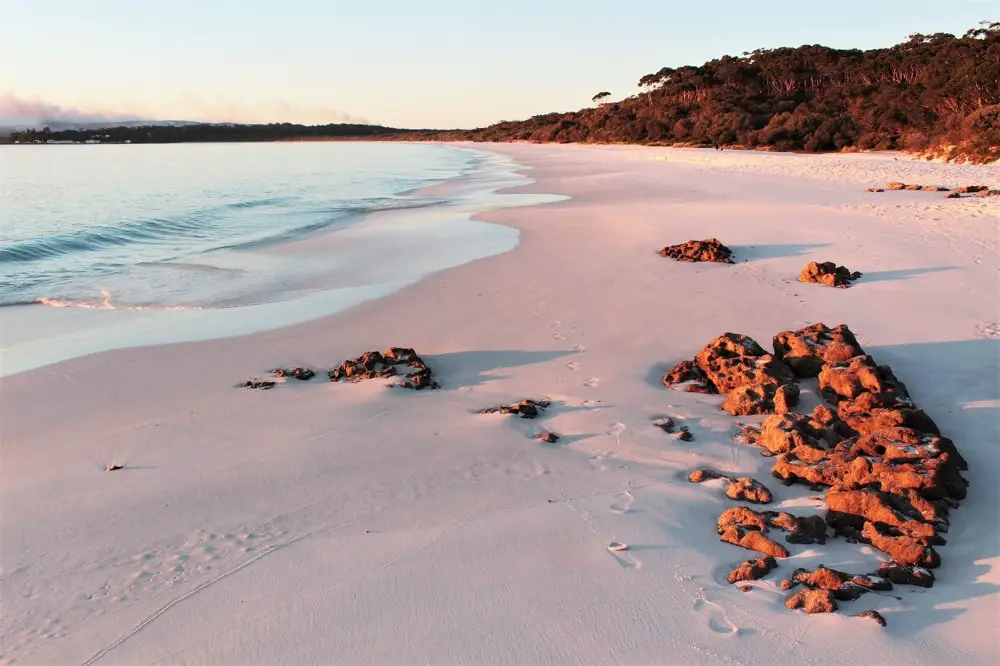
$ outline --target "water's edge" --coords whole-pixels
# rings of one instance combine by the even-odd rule
[[[325,284],[310,285],[288,298],[258,304],[198,309],[135,309],[51,307],[35,304],[11,305],[0,309],[0,377],[7,377],[63,361],[117,349],[155,346],[235,337],[290,327],[334,315],[366,302],[383,298],[438,272],[509,251],[518,246],[519,232],[513,227],[471,219],[478,214],[499,209],[537,205],[565,200],[564,196],[540,194],[507,194],[503,191],[535,182],[521,172],[526,168],[507,156],[465,147],[449,148],[480,154],[476,169],[443,182],[415,190],[413,194],[447,196],[448,204],[437,208],[378,211],[363,215],[356,225],[291,241],[271,249],[292,259],[307,246],[311,252],[328,249],[333,257],[349,256],[342,275]]]

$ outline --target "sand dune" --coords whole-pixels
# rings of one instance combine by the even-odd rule
[[[1000,186],[1000,169],[895,160],[891,155],[800,156],[618,147],[503,145],[488,148],[518,159],[536,182],[522,191],[568,195],[571,199],[542,206],[491,211],[480,218],[521,230],[515,250],[433,275],[406,289],[327,319],[244,337],[98,354],[7,377],[2,382],[2,663],[242,663],[880,663],[991,663],[1000,648],[994,626],[1000,611],[997,441],[1000,437],[1000,261],[997,198],[949,200],[927,192],[865,193],[886,180]],[[725,580],[732,568],[755,554],[719,541],[714,520],[730,505],[723,481],[689,484],[687,474],[701,466],[765,482],[776,496],[773,508],[823,516],[822,495],[803,486],[784,487],[768,475],[772,461],[733,440],[738,420],[718,409],[723,397],[667,391],[662,374],[724,331],[744,332],[768,347],[773,334],[819,321],[850,326],[868,352],[891,367],[969,462],[969,498],[955,511],[933,589],[902,586],[842,604],[843,613],[811,617],[787,610],[776,582],[796,568],[825,564],[856,573],[872,572],[886,556],[870,547],[834,538],[822,545],[787,545],[792,555],[745,593]],[[440,391],[387,390],[379,379],[357,384],[288,381],[266,392],[235,389],[234,384],[276,366],[331,368],[365,350],[413,346],[433,368]],[[661,246],[715,236],[734,250],[735,265],[685,264],[658,257]],[[848,290],[798,283],[804,264],[829,259],[865,274]],[[476,412],[523,397],[552,401],[537,420]],[[684,442],[655,425],[668,415],[695,436]],[[879,609],[888,627],[850,614]],[[531,438],[542,429],[562,435],[554,445]],[[806,404],[818,403],[814,385],[803,383]]]

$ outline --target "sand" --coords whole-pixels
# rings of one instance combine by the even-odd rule
[[[433,275],[390,296],[321,320],[237,338],[99,353],[2,379],[2,480],[0,542],[3,664],[500,663],[990,663],[1000,649],[1000,550],[997,442],[1000,437],[1000,241],[997,198],[948,200],[928,192],[864,193],[884,181],[998,185],[1000,169],[914,162],[887,156],[798,156],[624,147],[489,145],[522,163],[536,182],[523,190],[572,197],[549,205],[492,211],[479,217],[521,230],[516,249]],[[955,511],[934,589],[901,587],[843,604],[841,614],[809,617],[786,610],[776,582],[797,567],[821,563],[858,573],[872,571],[885,556],[868,547],[843,543],[789,547],[793,555],[747,593],[725,583],[729,569],[754,554],[718,541],[714,520],[729,505],[720,481],[690,485],[685,476],[698,466],[757,477],[775,492],[778,507],[804,514],[824,511],[817,492],[777,484],[757,449],[732,442],[737,420],[718,410],[722,398],[666,391],[659,382],[664,371],[724,331],[745,332],[767,346],[773,334],[819,321],[848,324],[877,361],[889,364],[969,461],[970,497]],[[235,389],[234,384],[280,364],[329,368],[368,349],[415,346],[433,368],[443,390],[410,392],[368,383],[291,382],[266,392]],[[660,246],[715,235],[735,251],[735,266],[681,264],[657,256]],[[865,275],[845,291],[795,282],[800,268],[811,261],[833,260]],[[526,397],[554,402],[536,421],[475,411]],[[692,430],[694,441],[682,442],[656,428],[653,419],[668,415]],[[849,615],[879,609],[889,626]],[[531,439],[541,429],[563,436],[555,445]]]

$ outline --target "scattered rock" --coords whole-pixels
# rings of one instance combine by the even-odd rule
[[[989,186],[981,185],[970,185],[968,186],[964,186],[958,187],[953,190],[956,193],[963,194],[972,193],[976,193],[990,190]]]
[[[740,477],[734,479],[730,478],[726,494],[731,499],[739,501],[741,500],[759,504],[769,504],[774,500],[771,491],[761,483],[749,477]]]
[[[885,627],[886,625],[886,621],[884,617],[877,611],[873,610],[866,610],[868,611],[863,611],[856,614],[855,617],[864,618],[871,618],[880,625],[878,626]]]
[[[846,288],[850,286],[851,282],[860,278],[862,274],[856,271],[850,271],[847,267],[837,265],[833,262],[811,262],[802,269],[799,275],[799,282],[814,283],[832,287]]]
[[[746,560],[730,573],[727,580],[731,584],[745,581],[758,580],[777,567],[777,562],[772,556],[763,556],[753,560]]]
[[[302,381],[311,380],[315,375],[314,370],[297,367],[290,369],[278,368],[271,370],[272,376],[279,378],[285,378],[290,377]]]
[[[1000,196],[1000,189],[988,189],[980,191],[979,196],[981,197]]]
[[[798,583],[789,579],[782,579],[779,583],[779,588],[784,591],[788,591],[797,585]]]
[[[410,348],[390,347],[383,353],[376,351],[367,352],[356,358],[344,361],[341,365],[328,373],[330,381],[336,382],[345,379],[350,382],[355,382],[374,378],[401,377],[393,386],[417,390],[427,388],[436,389],[440,387],[434,379],[430,367]],[[399,375],[395,366],[404,366],[403,374]]]
[[[688,475],[688,481],[692,483],[701,483],[705,481],[717,479],[728,479],[728,476],[709,469],[699,469],[692,472]]]
[[[798,569],[793,573],[793,580],[813,589],[823,589],[832,592],[835,598],[842,601],[854,600],[870,590],[885,591],[892,589],[892,584],[888,579],[874,575],[856,576],[820,565],[813,571],[802,568]]]
[[[918,191],[923,189],[923,186],[915,184],[909,184],[904,187],[905,190],[914,191]]]
[[[126,466],[123,464],[111,463],[105,466],[105,472],[117,471],[122,469]]]
[[[258,379],[254,378],[244,382],[241,386],[248,389],[255,389],[268,390],[272,388],[276,385],[275,381]]]
[[[655,418],[652,424],[656,427],[669,434],[673,433],[676,425],[674,421],[671,417]]]
[[[538,401],[530,399],[525,399],[518,402],[507,405],[501,405],[480,410],[479,414],[495,414],[493,413],[518,415],[523,418],[534,419],[551,404],[549,401]]]
[[[945,198],[950,199],[956,199],[961,198],[961,194],[953,191],[947,194],[946,194]]]
[[[843,362],[865,353],[849,328],[842,324],[830,329],[822,323],[817,323],[795,331],[784,331],[773,338],[774,356],[788,365],[798,378],[817,377],[824,364]]]
[[[556,443],[561,438],[557,434],[550,432],[542,432],[534,435],[534,439],[543,441],[549,443]]]
[[[888,190],[893,191],[902,190],[906,188],[906,184],[899,182],[889,182],[886,186]]]
[[[913,585],[927,588],[931,588],[935,582],[935,578],[932,572],[925,568],[916,566],[906,565],[895,562],[888,562],[882,564],[877,571],[876,575],[889,579],[893,584],[908,585]]]
[[[734,442],[739,444],[752,446],[758,444],[761,431],[758,426],[751,424],[737,424],[739,429],[733,437]]]
[[[686,426],[682,426],[680,432],[676,436],[679,440],[687,442],[689,441],[693,441],[694,437],[693,435]]]
[[[664,257],[687,262],[712,262],[733,264],[732,251],[715,238],[710,238],[702,241],[692,240],[678,245],[668,246],[660,250],[659,254]]]
[[[869,188],[865,191],[872,193],[881,193],[885,191],[883,188],[871,187],[873,188]]]
[[[831,613],[837,610],[838,606],[832,592],[824,589],[809,589],[807,588],[796,593],[787,599],[785,603],[786,607],[792,610],[803,609],[807,614],[824,613]]]
[[[920,191],[943,192],[948,192],[949,188],[944,186],[936,185],[925,185],[920,187]]]

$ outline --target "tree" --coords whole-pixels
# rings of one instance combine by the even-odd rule
[[[592,98],[592,102],[598,102],[609,97],[610,97],[611,93],[606,91],[595,94]]]

